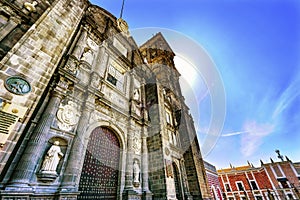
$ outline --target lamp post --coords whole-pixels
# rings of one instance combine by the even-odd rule
[[[274,151],[278,154],[278,158],[281,159],[282,163],[284,160],[282,155],[281,155],[279,150],[278,149]]]

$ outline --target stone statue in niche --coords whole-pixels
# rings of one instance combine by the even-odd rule
[[[134,100],[139,101],[140,98],[139,91],[136,87],[134,90],[133,97]]]
[[[60,160],[63,156],[64,155],[61,151],[60,147],[59,146],[59,141],[55,141],[54,143],[48,151],[45,157],[40,171],[42,172],[40,173],[50,173],[55,174],[57,173],[56,170]]]
[[[100,79],[99,74],[98,76],[95,72],[92,76],[91,84],[94,88],[99,89],[100,81]]]
[[[24,5],[25,9],[29,11],[30,12],[36,12],[36,10],[35,6],[39,5],[38,4],[38,2],[34,1],[32,3],[28,2],[25,2]]]
[[[88,47],[86,47],[85,46],[84,51],[81,56],[80,60],[85,61],[90,64],[92,64],[93,59],[93,55],[91,49]]]
[[[141,110],[142,106],[140,100],[140,94],[138,89],[136,88],[135,88],[133,93],[132,102],[131,101],[132,105],[132,113],[134,113],[139,116],[141,116]]]
[[[140,167],[137,160],[134,160],[133,169],[133,183],[135,187],[138,187],[140,182],[139,179],[140,171]]]

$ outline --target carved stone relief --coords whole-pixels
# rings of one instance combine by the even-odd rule
[[[91,82],[91,86],[97,89],[101,88],[100,87],[100,76],[98,74],[94,73],[93,73]]]
[[[87,38],[87,43],[90,48],[95,51],[99,48],[98,47],[97,43],[90,38]]]
[[[135,132],[133,136],[133,142],[132,146],[133,144],[132,148],[136,154],[140,154],[141,152],[141,143],[140,134],[137,132]]]
[[[61,104],[57,112],[57,116],[58,122],[57,124],[60,129],[66,131],[71,131],[77,123],[79,119],[80,114],[78,110],[77,111],[77,106],[75,102],[69,101],[68,104],[64,105]]]
[[[64,68],[72,74],[75,75],[79,74],[78,73],[79,64],[77,60],[72,57],[69,57],[68,61]]]

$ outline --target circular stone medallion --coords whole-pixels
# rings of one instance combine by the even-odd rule
[[[10,92],[14,94],[20,95],[24,95],[30,92],[31,91],[31,87],[28,81],[23,78],[15,76],[14,76],[7,78],[5,82],[5,88]]]

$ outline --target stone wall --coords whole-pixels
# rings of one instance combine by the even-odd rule
[[[52,3],[49,7],[39,18],[35,18],[36,22],[28,29],[6,54],[0,62],[0,78],[0,96],[6,103],[20,106],[26,110],[26,114],[20,119],[3,147],[1,148],[0,163],[0,172],[4,169],[5,165],[9,165],[12,160],[9,161],[9,157],[13,151],[16,153],[14,149],[20,138],[24,139],[24,130],[26,130],[26,126],[32,115],[38,103],[62,57],[71,41],[82,17],[87,4],[86,1],[59,0]],[[23,96],[13,94],[6,90],[4,86],[4,81],[11,76],[18,76],[27,80],[31,86],[31,92]],[[37,8],[37,11],[40,15],[44,9]],[[19,6],[23,3],[18,1]]]

